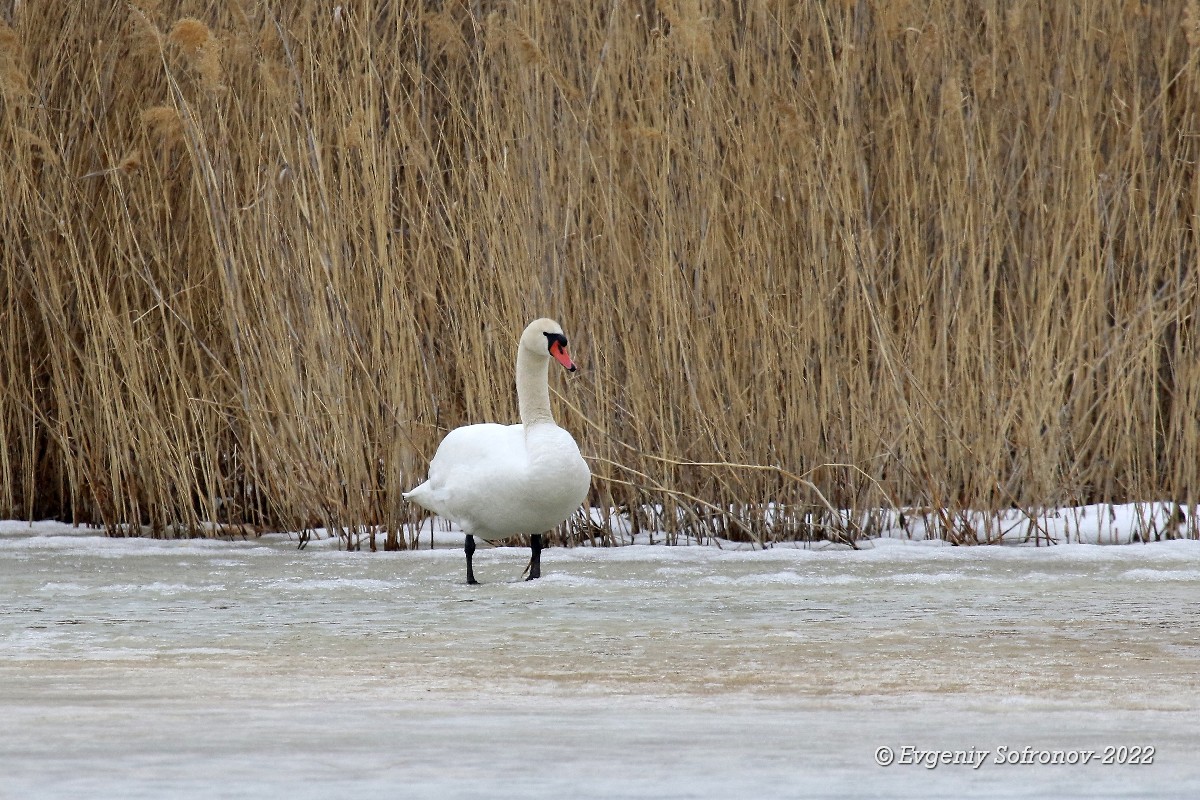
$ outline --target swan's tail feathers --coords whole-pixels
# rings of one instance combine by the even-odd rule
[[[427,507],[424,502],[430,490],[429,482],[427,481],[409,491],[401,493],[403,498],[422,506]]]

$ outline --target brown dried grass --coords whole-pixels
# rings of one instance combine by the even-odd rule
[[[0,514],[200,532],[204,520],[269,528],[384,526],[391,547],[416,512],[401,501],[447,427],[516,415],[511,379],[514,338],[528,318],[549,313],[566,325],[584,375],[555,385],[560,421],[576,433],[596,472],[592,503],[602,507],[662,506],[650,525],[763,540],[820,535],[849,527],[824,504],[864,512],[892,504],[982,510],[1160,498],[1195,505],[1200,476],[1200,359],[1197,346],[1198,74],[1195,3],[842,2],[477,3],[382,0],[371,4],[193,3],[20,5],[0,28],[0,147],[4,160],[0,225]]]

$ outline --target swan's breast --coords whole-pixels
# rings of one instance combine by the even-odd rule
[[[530,426],[526,432],[527,450],[529,458],[529,493],[547,530],[569,517],[584,501],[590,487],[591,473],[574,440],[568,432],[554,424]]]

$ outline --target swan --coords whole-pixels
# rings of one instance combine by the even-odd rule
[[[590,485],[591,473],[570,433],[555,423],[549,403],[548,370],[551,357],[572,373],[577,369],[567,350],[567,340],[559,323],[543,317],[530,323],[521,335],[516,355],[516,383],[521,424],[482,423],[460,427],[449,432],[440,444],[428,468],[428,479],[402,496],[434,513],[453,520],[464,532],[468,584],[477,584],[472,567],[476,536],[491,541],[529,533],[532,551],[528,580],[540,578],[541,534],[563,522],[583,503]]]

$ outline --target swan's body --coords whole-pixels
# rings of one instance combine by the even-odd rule
[[[488,541],[547,531],[566,519],[584,501],[591,475],[570,433],[552,423],[506,425],[487,423],[461,427],[450,432],[441,443],[429,468],[429,479],[405,496],[431,511],[455,521],[467,533]]]
[[[548,369],[551,356],[573,371],[562,329],[552,320],[540,319],[530,324],[522,335],[517,354],[517,388],[522,424],[506,425],[487,423],[459,427],[447,434],[430,463],[428,480],[404,495],[408,499],[458,524],[466,535],[468,583],[475,583],[472,567],[473,535],[491,541],[529,533],[533,552],[529,578],[540,577],[541,534],[567,519],[584,501],[590,484],[590,472],[571,434],[555,424],[549,405]]]

